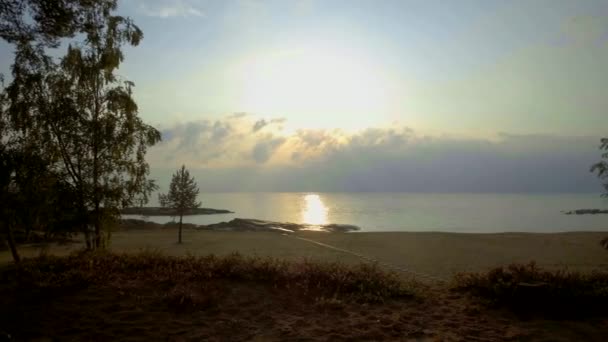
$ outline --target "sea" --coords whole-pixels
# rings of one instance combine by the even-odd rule
[[[200,225],[229,221],[235,218],[245,218],[316,225],[335,223],[356,225],[364,232],[417,231],[465,232],[470,233],[527,232],[604,231],[608,231],[608,215],[564,215],[565,211],[577,209],[608,209],[608,198],[601,197],[599,193],[589,194],[504,194],[472,193],[339,193],[308,192],[304,193],[205,193],[198,195],[203,207],[232,210],[234,214],[184,216],[184,222]],[[125,218],[136,218],[161,223],[169,222],[173,218],[160,216],[144,217],[126,214]]]

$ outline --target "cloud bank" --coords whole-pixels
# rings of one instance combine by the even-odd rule
[[[197,178],[202,191],[401,191],[426,192],[601,192],[599,182],[589,171],[589,167],[600,158],[598,137],[499,134],[495,139],[458,138],[446,136],[428,136],[404,126],[369,128],[354,133],[341,130],[305,129],[287,132],[283,129],[284,119],[257,119],[253,116],[241,113],[217,120],[205,120],[177,124],[162,129],[163,142],[151,149],[148,156],[155,177],[163,186],[175,169],[184,163]]]

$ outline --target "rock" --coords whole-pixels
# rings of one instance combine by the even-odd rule
[[[159,207],[131,207],[125,208],[119,212],[123,215],[131,215],[154,216],[175,216],[176,214],[170,209]],[[234,213],[231,211],[222,209],[201,208],[191,209],[183,215],[202,215],[223,214]]]
[[[353,225],[341,224],[315,225],[276,222],[252,219],[236,218],[228,222],[222,222],[214,224],[204,225],[197,225],[189,223],[183,223],[183,228],[188,229],[195,229],[219,231],[263,231],[270,232],[293,233],[299,231],[303,231],[312,230],[338,233],[339,232],[346,232],[359,230],[359,227]],[[119,222],[120,228],[125,230],[138,229],[174,228],[179,225],[175,222],[168,222],[164,224],[160,224],[138,219],[121,219]]]
[[[564,214],[569,215],[582,215],[589,214],[593,215],[598,214],[608,214],[608,210],[596,209],[579,209],[575,210],[569,211],[564,212]]]
[[[292,233],[298,231],[314,230],[330,232],[345,232],[359,230],[359,227],[352,225],[335,224],[321,225],[312,225],[266,221],[261,220],[236,218],[228,222],[223,222],[204,226],[200,226],[201,229],[214,230],[241,231],[276,231]]]

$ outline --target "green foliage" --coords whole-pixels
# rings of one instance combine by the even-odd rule
[[[147,179],[149,167],[145,160],[146,149],[161,140],[160,132],[145,123],[137,116],[138,107],[132,97],[134,83],[119,78],[114,73],[124,58],[121,48],[125,45],[137,46],[143,37],[142,31],[128,18],[113,15],[117,0],[92,1],[88,0],[12,0],[0,8],[0,17],[7,20],[0,25],[0,36],[16,46],[15,61],[12,67],[13,80],[2,95],[2,142],[10,145],[21,151],[34,151],[36,155],[44,156],[47,169],[73,198],[73,206],[78,212],[74,221],[83,226],[91,217],[95,225],[95,247],[101,247],[103,224],[108,215],[117,215],[117,208],[145,202],[156,187],[153,181]],[[77,33],[81,35],[78,43],[70,44],[66,55],[58,62],[47,55],[47,47],[56,46],[60,37],[70,37]]]
[[[219,257],[212,255],[201,257],[171,257],[149,250],[138,254],[116,254],[99,252],[79,253],[64,257],[47,256],[26,260],[19,266],[10,267],[0,272],[0,282],[19,284],[23,288],[42,289],[55,289],[85,287],[92,284],[117,283],[132,281],[143,281],[147,283],[173,288],[166,297],[173,304],[196,304],[213,305],[207,298],[195,298],[189,295],[186,284],[201,284],[209,280],[228,280],[265,283],[279,289],[292,290],[317,298],[332,298],[336,300],[352,300],[364,302],[379,302],[398,297],[410,297],[412,293],[395,273],[388,273],[373,265],[363,264],[351,267],[335,263],[322,263],[307,261],[292,263],[276,259],[264,258],[248,258],[235,254],[224,257]]]
[[[183,165],[172,177],[168,194],[159,194],[159,200],[161,207],[173,209],[175,215],[180,217],[179,225],[178,242],[182,243],[182,217],[188,210],[200,207],[201,203],[196,201],[199,191],[196,182]]]
[[[607,151],[601,155],[602,160],[591,167],[590,172],[597,172],[597,177],[607,182],[603,184],[606,192],[603,196],[608,196],[608,138],[601,139],[600,150]]]
[[[117,6],[117,0],[3,0],[0,4],[0,37],[10,43],[19,44],[35,43],[52,47],[57,45],[60,38],[67,37],[72,37],[75,33],[82,32],[87,23],[87,16],[92,8],[98,6],[106,13],[115,10]]]
[[[512,264],[505,267],[498,267],[487,272],[475,273],[461,273],[456,275],[453,282],[453,290],[464,291],[498,305],[506,306],[519,311],[546,313],[552,315],[582,315],[603,312],[608,304],[608,273],[604,272],[583,273],[566,271],[547,271],[539,269],[533,262],[525,265],[519,264]]]
[[[199,193],[199,189],[193,177],[191,177],[188,170],[183,166],[173,174],[168,194],[159,194],[159,200],[161,207],[173,209],[177,215],[182,215],[188,211],[188,210],[200,207],[201,203],[196,201],[197,197]]]

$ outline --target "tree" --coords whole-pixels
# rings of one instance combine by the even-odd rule
[[[606,192],[603,196],[608,196],[608,142],[608,138],[601,139],[600,150],[604,150],[607,151],[602,154],[600,158],[605,159],[593,165],[590,170],[592,172],[597,172],[597,176],[601,179],[607,181],[603,185]]]
[[[50,25],[36,25],[24,30],[19,24],[11,26],[17,34],[15,60],[12,69],[13,80],[7,89],[8,115],[13,135],[12,140],[30,148],[42,151],[41,155],[47,156],[55,174],[72,189],[68,192],[74,194],[81,229],[87,234],[86,223],[92,219],[95,227],[92,248],[102,247],[102,225],[109,215],[118,216],[118,208],[131,205],[136,202],[147,201],[149,195],[155,188],[154,182],[147,179],[149,167],[145,160],[146,148],[161,140],[160,133],[137,117],[138,108],[132,97],[133,83],[115,76],[115,72],[124,58],[121,48],[124,44],[136,46],[143,37],[142,31],[128,18],[112,15],[116,8],[116,0],[60,0],[56,2],[45,0],[12,0],[16,12],[23,13],[19,4],[29,3],[31,16],[35,18],[37,13],[45,13],[42,18],[49,18]],[[80,41],[69,45],[67,53],[58,63],[45,54],[45,47],[53,45],[56,41],[47,42],[46,35],[36,35],[39,27],[55,30],[65,36],[80,33]]]
[[[1,0],[0,5],[0,37],[11,44],[35,43],[49,47],[57,45],[60,38],[71,37],[82,29],[88,8],[94,6],[96,2],[115,2],[115,0],[100,0],[96,1],[86,0]]]
[[[199,193],[199,189],[193,177],[190,177],[188,170],[186,170],[185,165],[182,165],[181,169],[177,170],[175,174],[173,174],[168,194],[159,194],[159,200],[161,207],[173,209],[175,216],[179,216],[179,222],[178,243],[182,243],[182,221],[183,215],[192,209],[200,207],[201,203],[195,201]]]
[[[0,222],[1,228],[0,232],[4,235],[6,241],[11,251],[15,263],[20,263],[20,257],[17,249],[13,231],[13,227],[15,219],[14,205],[7,205],[15,203],[15,194],[13,181],[15,165],[13,156],[11,151],[7,151],[4,147],[0,147],[0,200],[3,204],[0,208]]]
[[[597,172],[597,176],[601,179],[607,181],[603,185],[605,192],[602,196],[608,197],[608,152],[604,152],[601,156],[602,160],[591,167],[590,172]],[[608,138],[601,139],[600,150],[608,151]],[[608,249],[608,237],[603,239],[600,243],[604,248]]]

